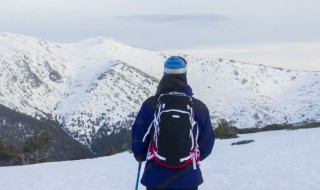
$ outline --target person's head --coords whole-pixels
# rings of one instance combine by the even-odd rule
[[[187,63],[185,59],[179,56],[171,56],[165,61],[164,68],[164,75],[178,74],[182,74],[187,75]]]

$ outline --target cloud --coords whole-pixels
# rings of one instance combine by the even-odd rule
[[[184,53],[196,56],[205,57],[211,57],[228,59],[232,59],[243,62],[254,64],[261,64],[274,67],[278,67],[298,70],[305,71],[320,71],[320,58],[319,54],[320,50],[320,43],[262,43],[260,44],[243,44],[227,46],[222,46],[208,47],[189,49],[188,50],[184,49],[177,49],[173,51],[177,52]]]
[[[214,24],[218,22],[225,21],[229,20],[229,18],[221,15],[207,14],[199,14],[193,15],[187,14],[173,15],[175,14],[170,15],[164,14],[157,14],[153,15],[140,15],[122,16],[118,16],[114,18],[127,21],[141,21],[156,22],[165,23],[163,22],[170,23],[193,24]]]

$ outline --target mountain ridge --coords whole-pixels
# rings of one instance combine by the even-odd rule
[[[106,146],[100,139],[106,139],[111,135],[115,135],[114,139],[121,137],[120,130],[125,134],[125,140],[119,145],[114,141],[109,145],[128,148],[130,127],[141,104],[146,98],[154,94],[158,83],[162,76],[163,63],[171,54],[161,52],[142,49],[120,43],[111,38],[100,37],[86,40],[77,43],[67,44],[52,43],[41,39],[21,35],[6,33],[0,33],[0,48],[4,51],[0,52],[0,69],[4,72],[0,73],[0,104],[38,119],[44,118],[57,121],[68,134],[86,146],[93,148],[100,154],[104,154]],[[281,123],[292,123],[320,121],[320,104],[317,98],[320,94],[320,72],[308,72],[268,67],[261,65],[253,65],[230,60],[194,57],[187,55],[182,55],[188,60],[188,81],[193,89],[195,96],[206,103],[210,111],[210,116],[215,127],[221,118],[228,120],[235,126],[240,128],[251,127],[261,127],[268,124]]]

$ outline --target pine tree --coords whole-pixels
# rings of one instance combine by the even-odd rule
[[[10,153],[8,148],[7,148],[3,142],[3,138],[0,137],[0,160],[5,160],[9,158],[10,157]]]
[[[23,165],[31,163],[37,163],[45,161],[49,159],[53,156],[53,154],[49,152],[49,147],[52,140],[52,135],[47,131],[42,131],[38,129],[36,129],[31,137],[27,138],[27,139],[23,147],[22,152],[18,154],[18,158],[19,162]]]
[[[238,137],[238,133],[236,128],[232,126],[232,123],[224,119],[220,119],[218,125],[218,126],[215,130],[215,134],[216,138],[224,139],[231,138],[236,138]]]

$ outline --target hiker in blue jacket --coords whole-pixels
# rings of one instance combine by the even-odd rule
[[[147,187],[147,190],[197,190],[199,185],[203,183],[202,175],[198,164],[195,165],[191,163],[182,168],[176,169],[164,167],[153,159],[147,159],[148,151],[150,151],[150,146],[154,133],[155,132],[148,132],[150,126],[154,119],[154,114],[157,108],[158,99],[161,94],[172,92],[178,92],[183,93],[189,96],[193,95],[191,87],[188,85],[186,76],[187,74],[186,68],[187,62],[181,57],[177,56],[173,56],[168,58],[164,65],[164,75],[159,84],[155,95],[150,97],[143,103],[132,128],[132,149],[135,159],[140,162],[147,161],[141,181],[142,184]],[[209,156],[212,150],[214,143],[214,132],[211,123],[208,109],[205,104],[192,96],[194,120],[198,125],[198,133],[197,144],[200,155],[199,159],[203,160]]]

